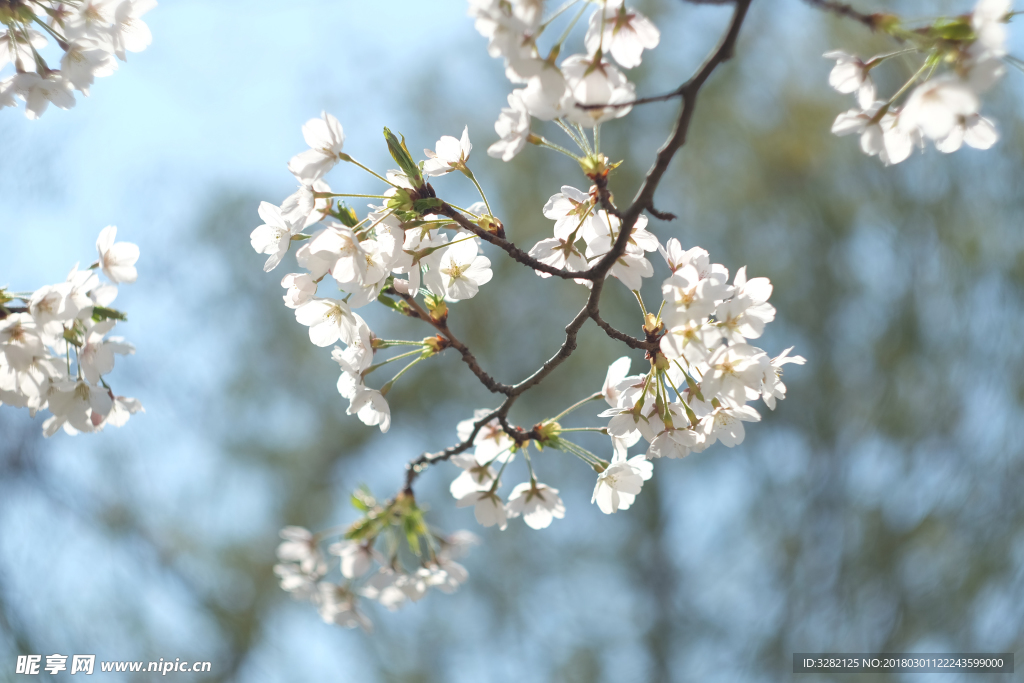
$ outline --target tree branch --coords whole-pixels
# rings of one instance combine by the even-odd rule
[[[601,318],[600,313],[596,311],[590,316],[600,328],[606,332],[608,336],[624,343],[631,348],[650,352],[654,352],[658,349],[658,344],[636,338],[618,330]]]
[[[836,14],[842,17],[849,18],[862,24],[873,31],[878,29],[880,20],[884,15],[879,13],[869,14],[859,12],[850,5],[836,0],[805,0],[806,3],[815,8]]]
[[[497,381],[481,368],[475,356],[465,344],[460,341],[448,327],[446,320],[438,321],[433,319],[415,300],[413,296],[392,290],[406,301],[415,313],[415,317],[425,320],[441,333],[457,351],[461,354],[464,361],[485,387],[494,393],[499,393],[507,395],[511,394],[513,387]]]
[[[461,227],[475,234],[484,240],[501,248],[515,260],[535,270],[566,279],[591,278],[586,275],[591,271],[574,272],[553,267],[534,258],[511,242],[493,233],[484,230],[446,203],[444,203],[438,213],[452,219]]]
[[[665,215],[653,208],[654,194],[676,152],[684,145],[699,91],[715,69],[733,56],[738,36],[752,0],[736,0],[734,12],[724,36],[695,74],[675,91],[661,99],[682,98],[682,107],[671,135],[659,150],[655,161],[629,208],[622,213],[612,203],[605,178],[599,176],[595,179],[603,208],[621,219],[621,227],[611,250],[586,271],[574,272],[553,268],[534,259],[510,242],[475,225],[447,204],[442,205],[440,213],[450,218],[464,228],[506,251],[513,259],[536,270],[567,279],[584,278],[594,283],[585,305],[565,328],[566,337],[556,353],[531,375],[511,387],[496,382],[480,368],[467,348],[462,357],[486,386],[496,393],[506,393],[506,399],[499,407],[475,423],[473,431],[465,441],[436,453],[425,453],[407,465],[404,492],[412,496],[412,485],[416,477],[430,465],[446,460],[469,449],[483,425],[496,418],[506,433],[518,443],[537,437],[534,430],[527,431],[509,424],[507,415],[517,397],[539,384],[576,350],[578,332],[589,318],[611,337],[635,349],[655,351],[658,342],[638,339],[617,330],[600,317],[599,304],[606,276],[625,251],[636,220],[646,210],[657,216]],[[445,325],[443,329],[431,321],[452,343],[453,347],[459,348]],[[491,388],[484,378],[493,383],[497,388]],[[833,0],[815,0],[819,2],[829,2]]]

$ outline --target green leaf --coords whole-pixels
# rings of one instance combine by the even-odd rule
[[[385,126],[384,133],[391,156],[415,188],[422,188],[425,183],[418,165],[413,159],[407,148],[404,136],[400,142],[392,132]]]
[[[127,321],[127,315],[115,309],[99,306],[94,306],[93,308],[92,319],[96,322],[100,322],[104,320],[111,319],[121,321]]]
[[[434,209],[440,208],[443,204],[442,200],[438,198],[424,198],[413,201],[413,207],[416,212],[420,214],[424,214],[429,212]]]
[[[359,222],[355,210],[347,206],[344,202],[340,202],[336,211],[334,214],[340,221],[344,225],[351,228],[355,227]]]

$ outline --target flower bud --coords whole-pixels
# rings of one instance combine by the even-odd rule
[[[450,341],[439,334],[432,337],[427,337],[422,340],[425,350],[428,355],[433,355],[438,353],[451,346]]]
[[[446,322],[448,311],[445,301],[440,297],[426,297],[425,301],[431,320],[438,323],[443,324]]]
[[[493,216],[489,215],[483,215],[475,222],[481,229],[487,232],[498,235],[500,237],[504,238],[504,230],[503,225],[500,220]]]

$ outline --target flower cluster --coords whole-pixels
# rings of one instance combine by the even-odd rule
[[[489,259],[480,253],[479,238],[449,219],[432,212],[442,205],[424,176],[440,176],[456,170],[477,183],[467,163],[472,149],[467,128],[460,139],[445,135],[420,163],[413,162],[406,146],[385,129],[386,139],[400,169],[388,171],[384,176],[374,173],[344,152],[344,130],[335,116],[326,113],[304,124],[303,133],[309,149],[295,156],[288,165],[301,186],[279,206],[263,201],[258,212],[264,223],[251,232],[251,244],[258,253],[269,255],[263,270],[270,271],[279,265],[293,242],[304,242],[294,255],[303,272],[288,273],[282,280],[285,305],[295,310],[296,321],[308,327],[311,342],[323,348],[341,342],[346,348],[335,346],[332,356],[342,369],[337,390],[351,402],[347,412],[386,432],[392,419],[385,396],[399,375],[413,364],[440,352],[448,343],[439,337],[416,341],[378,339],[356,310],[377,300],[407,315],[417,307],[421,316],[444,322],[448,304],[472,298],[492,276]],[[323,177],[342,160],[364,169],[387,186],[381,195],[334,194]],[[418,356],[379,390],[365,386],[366,375],[383,365],[410,356]],[[485,201],[460,211],[467,219],[492,232],[501,224],[491,215]],[[335,199],[342,197],[362,197],[378,200],[360,221],[353,209]],[[375,351],[402,345],[417,348],[374,365]],[[337,294],[320,291],[326,276],[333,278]],[[323,226],[311,233],[302,231],[318,224]],[[422,296],[426,311],[416,302]],[[389,294],[404,299],[396,302]]]
[[[430,466],[447,461],[460,470],[449,488],[458,508],[471,508],[480,525],[504,529],[517,517],[532,529],[544,529],[567,513],[558,489],[537,479],[533,460],[542,452],[559,451],[578,457],[597,477],[591,501],[606,514],[629,508],[653,475],[655,458],[680,458],[719,442],[731,447],[744,441],[744,422],[761,419],[749,402],[761,397],[771,409],[785,394],[781,366],[805,360],[786,351],[774,359],[751,343],[775,317],[767,278],[747,279],[744,267],[733,277],[698,247],[685,251],[676,238],[663,243],[648,228],[649,199],[619,210],[608,190],[607,177],[617,167],[600,150],[600,124],[628,113],[636,92],[622,71],[639,65],[643,51],[657,46],[660,34],[650,21],[618,0],[570,2],[545,19],[541,0],[470,0],[470,12],[492,55],[504,59],[507,76],[518,85],[495,127],[500,137],[487,154],[509,161],[529,142],[572,157],[592,184],[586,192],[566,184],[540,210],[554,224],[552,235],[525,252],[508,239],[470,165],[473,147],[468,133],[443,137],[416,162],[404,142],[384,128],[388,149],[399,168],[381,174],[364,166],[345,151],[345,135],[339,120],[326,113],[302,127],[308,148],[287,164],[300,187],[280,204],[262,203],[259,213],[264,222],[250,234],[253,249],[268,256],[264,270],[276,269],[295,242],[298,271],[283,276],[284,300],[317,346],[330,347],[341,370],[337,391],[350,402],[348,413],[387,432],[392,418],[386,397],[397,379],[414,365],[452,346],[485,388],[504,399],[498,407],[479,410],[457,425],[458,443],[436,453],[425,453],[407,465],[404,486],[394,498],[380,504],[365,491],[355,492],[352,502],[364,516],[344,530],[341,541],[325,544],[339,532],[285,528],[276,570],[284,590],[315,605],[326,622],[369,628],[358,601],[371,598],[389,608],[421,598],[431,586],[450,591],[467,577],[455,559],[467,536],[446,537],[428,528],[413,493],[413,481]],[[491,261],[480,252],[486,241],[543,277],[574,281],[590,289],[587,304],[568,327],[561,351],[517,385],[495,381],[448,326],[449,305],[474,297],[492,277]],[[574,335],[591,319],[613,338],[646,353],[647,371],[631,376],[629,356],[609,367],[603,389],[527,429],[508,423],[511,404],[541,381],[576,348]],[[386,339],[376,335],[358,311],[374,301],[430,325],[438,334],[419,340]],[[598,303],[609,276],[633,292],[640,309],[640,339],[614,329],[599,316]],[[379,194],[336,193],[325,178],[340,163],[358,167],[383,184]],[[429,181],[447,175],[466,177],[479,192],[481,201],[465,209],[441,199]],[[563,427],[561,421],[574,410],[600,399],[608,403],[606,427]],[[644,285],[655,273],[654,259],[659,252],[670,274],[661,287],[662,305],[652,314],[644,304]],[[556,122],[579,152],[553,144],[529,130],[533,119]],[[540,35],[576,4],[582,5],[553,45],[539,48]],[[590,9],[583,52],[560,59],[563,45]],[[612,440],[605,458],[574,441],[577,432],[599,432]],[[378,389],[367,386],[368,375],[393,361],[412,359]],[[500,492],[508,473],[524,464],[525,474],[508,492]],[[346,197],[372,200],[362,215],[342,202]],[[380,360],[377,352],[403,346],[405,352]],[[732,31],[710,68],[730,49]],[[329,274],[338,293],[324,291]],[[335,563],[342,579],[327,579]],[[645,452],[629,453],[643,439]],[[742,21],[741,2],[733,20]]]
[[[940,152],[951,153],[966,145],[979,149],[989,149],[999,138],[994,122],[980,114],[981,98],[1005,73],[1005,60],[1015,61],[1006,51],[1006,23],[1012,15],[1010,0],[979,0],[972,14],[954,19],[942,19],[925,28],[914,30],[905,29],[896,17],[886,16],[879,26],[909,47],[866,60],[840,51],[826,53],[825,57],[837,60],[828,81],[838,92],[855,94],[858,106],[838,116],[831,130],[838,136],[858,134],[862,151],[871,156],[877,155],[886,166],[908,159],[915,147],[923,149],[926,140],[931,141]],[[878,99],[871,71],[892,58],[923,54],[923,62],[906,83],[889,100]]]
[[[141,52],[152,42],[151,32],[140,17],[158,4],[153,0],[3,0],[0,4],[0,21],[7,29],[0,32],[0,71],[12,64],[15,74],[0,80],[0,108],[16,105],[16,97],[25,101],[25,115],[31,119],[38,119],[51,103],[60,109],[69,109],[75,105],[74,89],[87,96],[95,78],[111,75],[117,68],[117,60],[126,61],[127,52]],[[58,68],[51,68],[40,52],[47,46],[51,38],[62,52]]]
[[[559,59],[565,41],[590,6],[585,2],[557,41],[544,54],[537,43],[546,29],[574,3],[569,3],[549,18],[542,17],[543,3],[539,0],[470,0],[469,14],[475,21],[476,28],[488,41],[488,52],[492,57],[504,59],[508,80],[525,86],[508,95],[509,108],[502,110],[495,127],[500,139],[487,150],[489,155],[508,161],[521,151],[527,143],[545,144],[544,139],[530,133],[531,117],[544,121],[557,121],[563,128],[594,127],[605,121],[627,115],[635,95],[635,87],[620,69],[630,69],[640,64],[643,50],[657,47],[661,34],[649,19],[624,4],[624,0],[605,0],[595,3],[584,39],[584,51]]]
[[[645,313],[644,331],[659,350],[648,355],[649,369],[645,374],[629,375],[630,357],[622,357],[609,367],[602,390],[534,428],[537,447],[548,446],[574,454],[599,474],[592,499],[605,514],[628,508],[653,474],[652,459],[677,458],[701,451],[718,442],[730,448],[745,440],[744,422],[758,422],[761,416],[747,403],[760,397],[772,410],[787,391],[781,379],[783,364],[804,364],[804,357],[790,355],[791,347],[774,359],[748,341],[760,337],[776,311],[768,302],[773,287],[766,278],[747,279],[744,266],[729,285],[727,268],[710,262],[708,252],[698,247],[685,251],[674,237],[664,247],[642,227],[634,230],[639,256],[651,269],[640,249],[650,241],[661,254],[672,273],[662,284],[663,304],[658,315]],[[557,489],[538,483],[527,454],[530,481],[515,486],[506,503],[497,494],[505,468],[525,445],[508,434],[496,418],[482,425],[472,442],[475,451],[450,458],[462,471],[450,486],[459,507],[473,505],[480,524],[505,529],[508,519],[522,514],[529,527],[541,529],[566,512]],[[588,221],[608,227],[587,209],[588,196],[568,186],[548,203],[545,214],[561,220],[571,215],[570,227],[556,222],[556,234],[579,230]],[[558,420],[589,401],[603,398],[610,407],[599,415],[611,419],[602,430],[564,429]],[[568,431],[600,431],[611,438],[613,456],[607,461],[569,440]],[[466,441],[477,423],[491,413],[483,409],[459,425],[459,439]],[[646,453],[629,457],[628,450],[642,439],[647,442]],[[641,305],[638,274],[634,289],[629,276],[619,278],[634,290]]]
[[[96,244],[99,258],[89,269],[80,270],[75,266],[64,282],[44,286],[32,293],[18,294],[0,288],[0,403],[29,409],[33,415],[47,409],[52,414],[43,424],[44,436],[51,436],[62,427],[69,434],[101,431],[106,425],[123,426],[131,415],[142,410],[139,400],[116,395],[104,378],[114,367],[115,355],[132,355],[135,349],[119,337],[108,336],[118,321],[126,320],[124,314],[110,307],[118,292],[117,283],[133,283],[137,276],[135,266],[139,253],[136,245],[123,242],[115,243],[116,227],[110,226],[102,231]],[[102,284],[96,272],[98,268],[111,282]],[[20,301],[25,305],[13,306],[11,302]]]
[[[314,534],[302,527],[290,526],[281,530],[282,541],[277,550],[278,563],[274,568],[282,588],[297,599],[312,602],[325,622],[352,628],[358,626],[370,631],[373,625],[358,607],[361,599],[374,600],[393,612],[407,602],[420,601],[432,587],[447,594],[454,591],[469,577],[466,569],[457,562],[478,539],[465,530],[444,536],[428,528],[423,521],[422,513],[409,497],[400,497],[379,505],[367,491],[361,489],[353,497],[353,504],[366,515],[347,529],[340,540],[327,544],[327,540],[338,535],[330,531]],[[338,578],[327,579],[337,569]]]
[[[528,253],[542,263],[572,271],[582,271],[595,264],[611,251],[621,230],[621,219],[600,207],[600,199],[596,185],[585,193],[571,186],[563,186],[560,193],[552,196],[544,206],[543,215],[555,221],[553,237],[538,242]],[[616,260],[609,273],[633,291],[641,290],[643,279],[653,275],[653,266],[644,254],[659,250],[658,238],[647,230],[648,218],[641,214],[634,223],[623,255]],[[592,286],[591,281],[580,279],[581,285]],[[586,246],[581,251],[577,244],[582,240]],[[547,273],[536,271],[542,277],[551,277]]]

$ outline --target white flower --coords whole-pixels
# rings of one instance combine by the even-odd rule
[[[558,490],[541,484],[527,482],[518,485],[513,489],[509,497],[508,512],[508,517],[516,517],[522,514],[526,524],[530,527],[538,530],[548,527],[554,518],[563,519],[565,512],[565,506],[558,495]]]
[[[560,66],[570,92],[576,103],[584,105],[622,105],[635,101],[635,88],[621,72],[609,62],[597,55],[593,57],[578,54],[566,58]],[[572,106],[567,108],[566,117],[571,121],[590,127],[607,120],[624,116],[631,110],[631,106],[616,106],[588,109]]]
[[[666,457],[675,459],[685,457],[696,447],[699,437],[697,433],[691,429],[666,429],[659,434],[650,444],[645,457],[649,459]],[[682,407],[678,404],[672,404],[669,409],[675,412],[682,412]]]
[[[441,275],[446,296],[449,300],[456,301],[468,299],[476,295],[480,286],[490,281],[492,276],[489,259],[479,254],[477,239],[468,239],[461,234],[453,241],[463,240],[447,248],[440,262],[438,270]]]
[[[610,52],[613,58],[624,68],[632,68],[641,64],[641,54],[644,49],[653,49],[659,44],[660,33],[651,21],[634,10],[625,8],[623,0],[607,0],[604,4],[604,8],[592,14],[585,41],[588,53],[593,54],[600,48]]]
[[[120,427],[127,423],[131,415],[145,411],[140,401],[134,398],[119,396],[115,396],[112,407],[102,425],[109,425]]]
[[[961,118],[947,137],[935,141],[935,146],[940,152],[949,153],[957,151],[964,143],[976,149],[989,149],[998,141],[999,136],[994,124],[991,120],[975,114],[970,116]]]
[[[763,373],[760,364],[760,358],[765,355],[762,350],[745,343],[734,343],[728,346],[720,346],[708,360],[709,368],[704,374],[701,384],[702,393],[709,402],[712,398],[726,399],[736,404],[742,404],[759,396]]]
[[[923,135],[933,140],[941,140],[948,136],[962,119],[978,113],[980,103],[976,94],[967,84],[949,75],[939,77],[917,86],[908,99],[899,117],[899,127],[905,132],[920,130]]]
[[[732,299],[721,304],[715,313],[721,330],[726,337],[735,344],[741,344],[747,339],[760,337],[766,324],[774,320],[776,309],[766,302],[772,291],[772,287],[768,279],[761,277],[746,281],[746,270],[745,266],[737,271],[734,283],[734,295]]]
[[[891,109],[876,121],[876,115],[882,103],[876,103],[868,110],[852,109],[838,116],[831,129],[832,133],[838,136],[843,136],[856,133],[860,135],[860,145],[863,152],[870,156],[877,155],[885,165],[900,163],[909,157],[920,135],[917,130],[907,130],[899,124],[901,118]]]
[[[294,526],[287,526],[280,530],[280,535],[283,540],[279,545],[276,552],[278,558],[284,562],[290,562],[298,564],[301,570],[307,574],[323,575],[326,571],[326,566],[324,558],[318,546],[316,538],[310,531],[302,527]]]
[[[580,238],[585,234],[596,234],[600,227],[594,224],[599,220],[591,196],[571,186],[566,185],[561,187],[561,192],[550,197],[543,209],[544,216],[555,221],[554,232],[555,237],[566,240],[575,232]]]
[[[301,225],[302,230],[326,219],[331,208],[332,199],[325,197],[317,198],[314,193],[331,193],[331,187],[322,179],[318,179],[309,184],[301,184],[297,191],[288,197],[282,202],[281,211],[287,221]]]
[[[110,32],[115,53],[121,61],[126,61],[126,51],[135,52],[141,52],[152,43],[152,35],[147,25],[139,18],[157,5],[156,0],[123,0],[116,8],[114,15],[114,24]]]
[[[858,104],[865,110],[875,102],[876,88],[869,74],[869,70],[864,62],[857,57],[841,51],[832,51],[824,54],[825,58],[836,60],[836,65],[832,70],[829,77],[829,84],[837,91],[844,94],[856,92]]]
[[[284,276],[281,281],[281,286],[287,290],[283,298],[286,306],[293,309],[296,308],[309,301],[315,296],[317,289],[317,284],[313,279],[311,275],[307,273],[292,273]]]
[[[312,256],[330,264],[329,270],[336,281],[340,284],[369,282],[374,280],[366,276],[370,262],[366,248],[369,244],[361,244],[352,229],[339,223],[332,223],[324,230],[319,232],[309,242],[308,249]]]
[[[85,337],[85,342],[78,354],[78,362],[86,381],[94,385],[98,384],[101,376],[111,372],[114,366],[114,354],[125,355],[134,354],[135,350],[133,346],[120,338],[112,338],[105,341],[104,337],[114,326],[116,321],[109,320],[94,324]]]
[[[352,313],[348,305],[343,301],[325,298],[315,298],[296,308],[296,318],[299,323],[310,327],[309,331],[310,339],[315,345],[323,347],[329,346],[340,340],[347,344],[351,343],[356,337],[358,330],[358,322],[362,320],[357,315]]]
[[[358,387],[355,394],[350,400],[350,405],[346,413],[350,415],[356,414],[363,423],[369,426],[379,425],[380,431],[385,434],[389,429],[391,422],[390,407],[383,395],[380,391],[364,387]]]
[[[529,79],[525,89],[517,90],[530,115],[541,120],[552,120],[564,116],[567,107],[572,106],[572,98],[568,91],[564,76],[558,68],[546,61],[538,60],[539,68]]]
[[[318,612],[325,623],[331,623],[348,628],[362,627],[366,632],[372,632],[372,623],[362,614],[357,610],[356,597],[348,589],[322,580],[317,585],[317,594],[315,602],[318,606]]]
[[[461,499],[473,492],[491,489],[497,475],[496,471],[486,463],[481,463],[475,455],[465,455],[461,454],[452,457],[450,462],[464,471],[450,484],[450,492],[454,498]]]
[[[76,89],[87,95],[95,77],[102,77],[110,75],[117,69],[117,63],[114,57],[104,45],[87,39],[81,39],[70,43],[61,61],[61,72],[65,79]]]
[[[701,420],[699,427],[706,438],[705,447],[712,445],[717,441],[728,447],[732,447],[743,442],[745,435],[743,421],[757,422],[761,419],[759,414],[752,407],[744,405],[735,407],[723,406],[715,409]]]
[[[621,509],[628,509],[642,489],[643,482],[650,479],[653,473],[653,465],[641,454],[628,460],[617,456],[605,470],[599,474],[592,498],[592,503],[596,502],[600,510],[606,514],[611,514]]]
[[[529,255],[542,263],[557,268],[572,271],[582,271],[587,269],[587,263],[583,256],[573,243],[561,238],[556,237],[543,240],[534,245],[530,250]],[[535,270],[536,274],[543,278],[551,277],[550,273]],[[576,281],[582,284],[591,285],[589,280],[580,279]]]
[[[622,399],[623,395],[618,386],[627,377],[631,364],[631,360],[627,355],[616,360],[609,366],[601,393],[608,404],[613,408],[620,407],[620,402]]]
[[[509,107],[502,109],[498,119],[495,124],[495,130],[500,139],[488,148],[488,155],[507,162],[517,155],[527,144],[530,133],[530,114],[522,98],[522,90],[516,90],[508,95]]]
[[[450,136],[442,136],[436,144],[436,151],[430,150],[424,150],[428,158],[423,164],[423,173],[428,176],[440,176],[455,170],[465,170],[472,148],[468,133],[468,126],[466,126],[460,140]]]
[[[14,77],[0,80],[0,109],[8,107],[14,107],[16,104],[16,89],[14,86]]]
[[[343,576],[350,579],[358,578],[366,574],[372,566],[373,556],[370,548],[363,544],[351,541],[344,541],[330,545],[327,552],[340,557],[340,569]]]
[[[707,319],[701,320],[690,320],[683,324],[671,324],[660,342],[660,349],[665,356],[670,359],[684,358],[688,363],[704,363],[723,337],[720,328],[713,324],[707,324]],[[666,323],[670,318],[666,316]]]
[[[253,230],[250,236],[252,246],[257,253],[269,254],[263,270],[267,273],[277,267],[289,249],[292,236],[300,231],[299,225],[290,221],[283,216],[279,207],[264,201],[260,204],[258,212],[264,223]]]
[[[761,393],[764,401],[771,410],[775,410],[776,400],[781,400],[785,398],[786,388],[781,380],[782,374],[782,366],[786,364],[793,364],[802,365],[806,363],[806,359],[801,356],[787,356],[794,347],[789,347],[778,356],[770,361],[767,361],[767,356],[761,357],[761,366],[764,373]]]
[[[28,303],[28,310],[39,327],[43,327],[53,322],[65,322],[73,320],[78,315],[78,308],[70,296],[70,283],[61,283],[57,285],[46,285],[40,288],[33,293]],[[56,332],[62,335],[63,329],[58,324]]]
[[[18,95],[26,101],[26,116],[30,119],[38,119],[47,108],[51,101],[56,107],[67,110],[75,106],[75,100],[70,83],[62,78],[58,72],[54,72],[47,76],[43,77],[35,73],[28,72],[15,75],[13,85]]]
[[[505,432],[497,417],[481,426],[473,442],[476,448],[475,455],[478,462],[484,465],[496,459],[500,462],[510,461],[515,455],[509,451],[514,442]],[[486,409],[477,409],[472,418],[461,421],[457,424],[457,434],[460,441],[464,442],[468,440],[473,430],[475,423],[493,411]]]
[[[501,499],[493,492],[488,490],[471,492],[458,500],[456,506],[461,507],[474,506],[475,519],[483,526],[488,527],[498,525],[500,530],[504,530],[507,526],[507,511]]]
[[[977,36],[978,43],[986,50],[1000,55],[1005,53],[1006,31],[1005,21],[1012,10],[1012,0],[978,0],[972,15],[972,25]]]
[[[691,263],[677,269],[662,285],[663,297],[666,303],[665,318],[668,325],[673,327],[706,318],[714,312],[718,302],[727,295],[727,287],[716,279],[707,278],[702,279],[696,268]]]
[[[316,595],[317,587],[316,581],[318,577],[302,571],[299,566],[291,563],[283,563],[274,565],[274,572],[279,578],[279,585],[285,591],[291,594],[293,598],[300,600],[310,600]]]
[[[38,50],[46,46],[47,40],[42,34],[32,29],[20,30],[13,42],[11,38],[11,31],[0,32],[0,69],[10,63],[20,64],[20,68],[26,71],[35,71],[33,48]]]
[[[310,149],[295,156],[288,164],[289,169],[303,184],[311,184],[322,177],[336,165],[340,159],[345,139],[343,129],[339,121],[330,114],[323,112],[320,118],[309,120],[302,128],[303,136]]]
[[[360,591],[362,595],[370,599],[375,600],[388,609],[394,611],[408,598],[397,583],[405,574],[399,574],[386,567],[381,567],[364,585]]]
[[[134,283],[137,278],[137,271],[135,265],[139,257],[139,247],[133,243],[123,242],[115,243],[117,228],[113,226],[108,226],[102,230],[97,240],[96,244],[101,270],[112,283]]]
[[[108,390],[100,387],[94,387],[81,380],[76,383],[69,382],[66,386],[60,387],[49,398],[49,408],[58,421],[64,421],[79,432],[91,432],[100,424],[112,408],[113,400]]]

